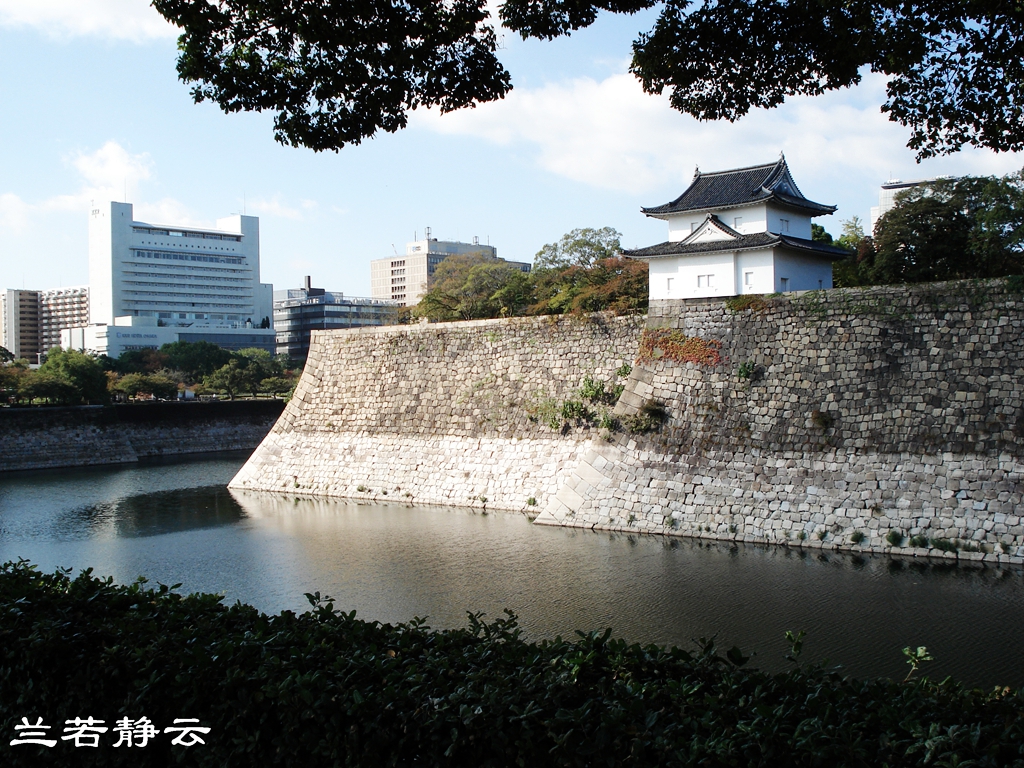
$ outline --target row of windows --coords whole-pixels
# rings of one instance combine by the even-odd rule
[[[393,268],[400,267],[404,267],[406,263],[405,260],[399,260],[397,261],[392,261],[391,263],[391,267]]]
[[[714,274],[697,275],[697,288],[714,288]],[[751,287],[754,283],[754,272],[749,271],[744,273],[744,286]],[[788,291],[789,285],[789,278],[783,277],[779,279],[780,283],[780,287],[783,292]],[[666,281],[666,288],[670,293],[673,289],[676,278],[669,277]]]
[[[252,292],[243,292],[233,295],[226,295],[223,291],[205,292],[165,291],[137,290],[125,290],[123,293],[127,296],[151,296],[168,299],[180,297],[185,298],[199,297],[216,299],[221,298],[225,300],[237,300],[252,299]]]
[[[241,257],[219,256],[199,254],[169,252],[144,249],[131,249],[132,255],[138,258],[156,259],[182,261],[215,263],[236,264],[246,264],[245,259]]]
[[[231,285],[227,286],[213,285],[208,285],[204,283],[196,283],[192,282],[184,285],[180,283],[166,283],[135,281],[124,281],[124,285],[139,288],[147,287],[156,288],[172,289],[179,288],[195,289],[228,293],[236,293],[243,292],[247,295],[252,295],[252,290],[250,286],[242,285]],[[165,295],[174,292],[165,290],[165,291],[158,292]],[[150,293],[159,293],[154,291],[150,291]]]
[[[133,232],[144,234],[183,237],[202,239],[230,241],[241,242],[241,235],[226,235],[203,233],[198,232],[157,229],[144,227],[133,226]]]
[[[147,271],[124,270],[122,274],[129,277],[138,277],[152,279],[164,279],[177,281],[199,279],[224,282],[245,283],[252,283],[251,270],[199,265],[195,266],[189,265],[183,269],[175,265],[153,264],[132,264],[135,268],[146,267]],[[151,271],[155,269],[164,269],[169,271]]]
[[[127,307],[139,307],[150,308],[163,306],[170,308],[180,307],[183,302],[143,301],[126,300],[122,303]],[[239,310],[249,310],[253,308],[251,305],[240,305],[223,303],[207,302],[189,302],[193,307],[198,305],[207,309],[218,308],[222,310],[238,311]]]

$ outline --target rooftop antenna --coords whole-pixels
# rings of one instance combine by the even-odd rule
[[[392,247],[396,257],[397,256],[398,256],[397,250],[394,244],[392,244]]]
[[[243,192],[243,215],[246,215],[246,209],[247,211],[246,204],[246,195],[244,190]]]
[[[425,230],[425,240],[429,241],[431,237],[432,231],[431,227],[426,227]]]

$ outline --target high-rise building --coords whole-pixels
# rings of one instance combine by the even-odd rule
[[[46,350],[41,344],[40,325],[40,291],[9,289],[0,294],[0,315],[2,322],[2,346],[13,354],[15,358],[25,359],[32,363],[38,362],[38,354]]]
[[[374,299],[389,299],[396,302],[401,306],[411,306],[417,304],[431,284],[435,269],[446,257],[458,254],[477,254],[497,258],[496,247],[480,244],[477,238],[471,243],[432,240],[428,227],[425,239],[407,243],[406,254],[371,261],[371,294]],[[530,272],[531,264],[523,262],[505,262],[526,272]]]
[[[69,328],[85,326],[89,321],[89,290],[87,286],[65,288],[40,291],[40,343],[44,351],[61,344],[61,332]]]
[[[216,229],[203,229],[180,225],[154,224],[134,220],[132,204],[112,202],[91,210],[89,227],[90,325],[61,336],[63,343],[116,357],[125,349],[154,348],[175,341],[209,341],[231,350],[253,346],[274,351],[272,286],[260,282],[259,218],[237,215],[218,220]]]
[[[303,288],[274,291],[274,321],[278,354],[285,354],[295,360],[305,360],[309,351],[311,331],[316,330],[339,329],[392,324],[397,320],[399,302],[383,299],[349,297],[311,286],[311,278],[307,275]]]

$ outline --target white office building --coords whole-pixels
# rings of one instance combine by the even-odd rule
[[[174,341],[209,341],[231,350],[257,346],[274,352],[273,309],[273,286],[260,283],[259,218],[237,215],[218,220],[216,229],[209,230],[177,225],[153,224],[134,220],[132,204],[113,202],[91,209],[89,227],[90,325],[63,332],[62,344],[116,357],[126,349],[155,348]]]

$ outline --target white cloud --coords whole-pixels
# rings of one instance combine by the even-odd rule
[[[170,24],[145,0],[0,0],[0,26],[35,28],[52,37],[97,36],[141,42],[157,38],[172,38],[181,32]]]
[[[113,200],[134,202],[134,216],[141,221],[208,228],[215,228],[214,222],[197,217],[190,208],[175,198],[168,197],[148,202],[141,197],[141,186],[153,176],[154,163],[148,153],[132,154],[117,142],[109,141],[93,152],[80,152],[65,158],[65,162],[77,171],[81,184],[74,193],[56,195],[37,202],[27,202],[13,192],[0,193],[0,231],[24,231],[32,218],[56,211],[83,213],[98,204]],[[268,199],[248,200],[247,212],[251,214],[292,219],[302,219],[317,210],[318,202],[308,199],[299,200],[298,206],[289,205],[276,195]]]
[[[884,98],[885,78],[870,74],[859,87],[816,97],[793,98],[778,110],[759,110],[736,122],[699,122],[670,108],[667,97],[646,95],[633,76],[622,72],[600,80],[585,78],[549,84],[537,89],[514,89],[505,100],[445,115],[433,110],[416,112],[413,124],[444,134],[474,136],[503,147],[523,145],[535,148],[537,164],[550,172],[591,186],[641,194],[672,187],[681,192],[697,165],[708,171],[766,162],[784,151],[804,192],[820,190],[825,202],[839,202],[842,216],[867,214],[855,209],[873,204],[878,185],[894,175],[910,178],[943,174],[1002,174],[1020,168],[1021,157],[973,149],[916,165],[906,145],[908,130],[889,121],[878,109]]]
[[[215,228],[214,222],[198,218],[181,202],[172,198],[164,198],[154,203],[141,202],[133,206],[133,214],[136,220],[154,223],[173,224],[208,229]]]
[[[9,192],[0,194],[0,231],[23,231],[32,218],[56,211],[85,212],[96,203],[118,200],[138,200],[141,183],[151,178],[153,163],[148,153],[132,154],[115,141],[109,141],[92,153],[80,152],[65,159],[78,173],[81,183],[74,193],[56,195],[34,203],[24,201],[20,196]],[[142,202],[135,206],[135,214],[138,219],[159,222],[171,222],[195,226],[211,226],[197,219],[183,204],[171,198],[165,198],[155,203]]]
[[[247,201],[246,210],[251,214],[299,220],[303,218],[302,211],[281,201],[280,195],[275,195],[271,198],[259,198]],[[302,205],[303,209],[309,210],[311,201],[303,200]]]
[[[18,196],[12,193],[0,194],[0,230],[21,231],[27,227],[31,207]]]

